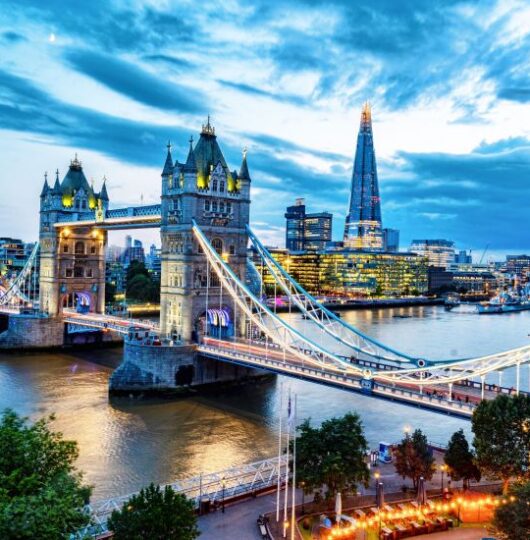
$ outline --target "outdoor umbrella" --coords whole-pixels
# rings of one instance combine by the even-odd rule
[[[342,509],[342,501],[341,494],[340,492],[336,494],[335,508],[336,516],[336,522],[339,523],[341,519]]]
[[[420,506],[424,506],[426,504],[427,500],[425,481],[423,477],[420,477],[418,484],[417,499],[416,497],[417,502]]]

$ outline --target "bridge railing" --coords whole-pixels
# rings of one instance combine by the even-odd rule
[[[287,457],[283,454],[279,461],[277,457],[263,460],[211,473],[203,474],[184,479],[168,484],[172,489],[192,500],[198,509],[202,501],[207,500],[209,504],[216,505],[223,501],[251,494],[275,486],[278,480],[278,475],[283,477],[286,471]],[[137,492],[127,495],[93,502],[86,506],[85,510],[91,517],[91,525],[78,533],[77,538],[84,538],[83,535],[101,533],[107,529],[106,524],[108,519],[114,510],[118,510]]]

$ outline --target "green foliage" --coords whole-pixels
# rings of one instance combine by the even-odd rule
[[[508,502],[496,508],[492,524],[493,527],[499,540],[505,540],[526,539],[530,538],[530,482],[526,482],[513,485],[510,488],[507,499]]]
[[[144,263],[137,261],[132,261],[127,270],[126,279],[127,277],[126,296],[127,300],[131,302],[160,302],[160,282],[152,279],[152,278]]]
[[[481,477],[480,471],[474,461],[474,456],[469,447],[469,445],[462,429],[460,429],[451,436],[444,458],[445,463],[448,468],[448,472],[452,479],[456,481],[463,480],[464,486],[468,488],[469,480],[473,479],[478,482]]]
[[[530,449],[530,397],[522,395],[511,397],[503,394],[490,401],[482,401],[474,411],[472,421],[472,429],[475,437],[473,442],[476,452],[477,464],[483,473],[492,478],[501,478],[504,482],[506,490],[509,479],[513,477],[530,477],[530,465],[529,461]]]
[[[304,489],[307,494],[326,485],[327,491],[325,496],[328,500],[334,497],[337,492],[356,491],[358,482],[367,485],[369,478],[369,471],[365,462],[365,455],[368,449],[367,443],[363,433],[363,427],[358,415],[354,413],[349,413],[341,418],[333,418],[322,423],[320,428],[311,427],[309,419],[305,420],[296,430],[300,433],[297,439],[297,480],[304,485]]]
[[[197,525],[197,518],[194,512],[193,502],[181,494],[177,494],[170,486],[166,486],[163,490],[158,486],[151,484],[136,495],[132,496],[120,511],[114,511],[108,522],[109,530],[114,532],[113,540],[193,540],[199,536]]]
[[[88,516],[81,510],[90,497],[90,488],[83,485],[81,475],[73,466],[78,454],[76,442],[63,440],[62,434],[51,431],[49,424],[53,418],[39,420],[32,425],[11,410],[5,410],[0,418],[0,539],[30,539],[49,540],[66,539],[73,533],[88,523]]]
[[[417,488],[419,478],[422,477],[426,480],[431,480],[435,471],[435,460],[429,448],[427,438],[419,428],[413,432],[412,436],[408,433],[398,445],[395,452],[395,468],[399,475],[403,477],[412,479],[414,488]]]

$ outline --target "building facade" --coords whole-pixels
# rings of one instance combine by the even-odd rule
[[[383,228],[383,247],[384,251],[394,253],[399,251],[399,242],[400,234],[399,230],[395,229],[387,228]]]
[[[365,251],[341,250],[328,250],[316,252],[292,253],[287,250],[271,249],[272,255],[292,277],[298,281],[308,292],[318,295],[348,297],[363,297],[376,295],[399,296],[426,292],[428,283],[426,259],[411,253],[377,253]],[[264,269],[264,282],[269,288],[273,286],[273,280]]]
[[[418,240],[413,240],[410,246],[410,252],[414,253],[427,258],[429,266],[432,266],[447,269],[454,263],[455,255],[454,242],[442,239],[435,239],[431,240],[427,239],[422,239]]]
[[[100,192],[96,193],[85,177],[81,163],[76,157],[71,162],[67,173],[61,182],[57,169],[54,187],[50,187],[46,176],[40,199],[40,309],[52,316],[57,316],[65,306],[72,308],[82,306],[87,310],[99,313],[104,312],[105,268],[105,251],[107,240],[107,232],[91,226],[59,229],[54,225],[70,218],[74,214],[99,210],[103,212],[108,209],[109,199],[104,181]]]
[[[344,244],[347,248],[375,251],[383,251],[382,219],[381,214],[381,202],[379,192],[377,169],[373,139],[371,111],[369,104],[365,103],[362,110],[361,119],[353,168],[349,209],[346,219],[344,237]]]
[[[23,268],[33,248],[34,244],[26,244],[22,241],[23,240],[5,237],[0,237],[0,275],[8,273],[16,273]]]
[[[195,146],[191,138],[186,163],[173,162],[170,146],[162,173],[161,274],[161,334],[183,344],[193,343],[199,335],[217,324],[216,335],[236,334],[241,335],[245,332],[243,316],[236,319],[233,300],[222,292],[217,276],[208,266],[193,231],[194,219],[216,250],[228,263],[241,280],[245,281],[248,238],[246,228],[249,222],[250,188],[251,181],[245,151],[239,172],[229,169],[217,140],[215,130],[208,119]]]
[[[332,214],[327,212],[315,213],[306,214],[306,207],[303,198],[296,199],[295,205],[287,207],[285,215],[286,221],[286,248],[290,251],[323,250],[332,239]]]
[[[524,281],[528,281],[530,276],[530,256],[526,255],[506,255],[506,272],[511,275],[519,279]]]

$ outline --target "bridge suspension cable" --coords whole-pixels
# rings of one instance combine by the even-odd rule
[[[376,351],[361,348],[362,352],[377,361],[376,368],[363,368],[350,362],[321,343],[317,345],[318,333],[329,335],[333,332],[315,313],[329,313],[334,321],[333,314],[308,294],[311,304],[304,302],[305,290],[284,271],[280,272],[277,264],[272,264],[270,255],[264,259],[265,263],[273,269],[275,276],[282,276],[276,282],[291,298],[296,305],[302,307],[304,313],[314,321],[321,323],[311,328],[311,337],[296,329],[260,301],[241,281],[210,244],[206,237],[194,221],[194,232],[210,264],[229,293],[250,320],[275,343],[297,358],[328,368],[336,369],[369,379],[419,388],[421,393],[423,386],[449,385],[470,379],[480,377],[484,388],[484,377],[489,373],[512,367],[518,368],[530,360],[530,345],[503,352],[470,359],[418,363],[409,362],[409,366],[397,365],[393,355],[383,355]],[[353,327],[348,325],[352,332],[366,338],[376,346],[396,354],[402,354],[366,336]],[[260,251],[265,254],[263,246],[251,232],[255,245],[261,245]],[[293,295],[293,286],[297,292]],[[336,340],[342,342],[339,335]]]
[[[336,341],[352,350],[358,354],[365,355],[370,358],[398,363],[398,367],[403,362],[414,365],[424,365],[425,360],[411,356],[396,350],[368,336],[353,326],[344,321],[318,301],[295,280],[286,271],[274,258],[248,226],[247,231],[252,244],[264,263],[275,284],[279,285],[289,299],[297,306],[303,317],[310,320],[328,335]]]
[[[8,284],[4,291],[0,289],[0,306],[9,306],[9,304],[20,303],[26,304],[35,303],[37,299],[38,289],[37,272],[38,256],[40,244],[37,242],[23,268],[12,281],[8,281]]]
[[[363,369],[352,365],[342,357],[327,350],[307,337],[283,320],[257,298],[227,264],[223,260],[213,247],[198,225],[193,220],[193,229],[195,236],[205,255],[209,264],[218,277],[222,285],[239,308],[259,329],[266,336],[279,346],[283,352],[285,361],[287,361],[287,352],[301,362],[344,372],[348,371],[361,374]]]

